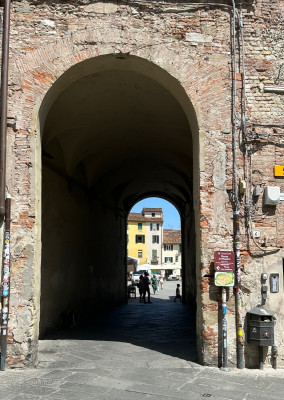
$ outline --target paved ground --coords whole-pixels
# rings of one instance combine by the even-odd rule
[[[27,400],[31,399],[68,400],[78,399],[83,400],[95,399],[106,400],[138,400],[143,399],[156,400],[199,399],[203,398],[241,400],[264,400],[283,399],[284,387],[284,370],[266,369],[262,371],[256,370],[238,370],[234,369],[229,372],[223,372],[216,368],[199,366],[196,362],[195,345],[194,319],[187,307],[173,301],[176,282],[166,282],[164,289],[152,298],[152,304],[140,304],[137,299],[131,299],[128,305],[120,307],[111,313],[97,319],[92,329],[84,332],[74,329],[70,332],[65,331],[58,340],[45,340],[40,342],[39,364],[37,369],[29,370],[8,370],[0,372],[0,399]],[[177,323],[182,320],[183,324]]]

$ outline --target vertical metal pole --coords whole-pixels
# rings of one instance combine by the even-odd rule
[[[6,208],[5,219],[5,231],[4,240],[3,263],[2,273],[1,292],[1,299],[2,303],[1,316],[1,354],[0,367],[1,371],[4,371],[6,366],[7,349],[8,329],[9,304],[10,294],[10,233],[11,211],[11,198],[9,194],[6,199],[5,210]]]
[[[9,46],[10,24],[10,14],[11,0],[5,0],[4,10],[3,25],[2,59],[1,84],[1,108],[0,135],[1,133],[0,142],[0,216],[4,217],[5,213],[5,198],[6,176],[6,139],[7,117],[7,109],[8,87],[8,77],[9,55]]]
[[[224,371],[231,371],[228,367],[228,363],[227,346],[227,304],[226,302],[227,294],[226,290],[223,286],[222,291],[222,317],[223,315],[222,322],[222,328],[223,348],[223,363],[221,370]]]
[[[242,304],[241,281],[240,256],[240,242],[239,211],[234,211],[234,239],[235,261],[236,265],[235,266],[236,279],[235,288],[235,297],[236,319],[236,323],[237,345],[237,367],[241,369],[243,368],[243,338],[242,315]]]

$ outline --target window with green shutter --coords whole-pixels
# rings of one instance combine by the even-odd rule
[[[136,243],[145,243],[145,235],[136,235]]]

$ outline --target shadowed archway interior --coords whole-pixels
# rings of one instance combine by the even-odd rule
[[[54,84],[44,99],[40,112],[40,122],[43,154],[42,161],[42,259],[40,336],[59,328],[61,314],[68,309],[78,310],[82,318],[87,318],[100,311],[126,302],[126,221],[128,213],[134,203],[146,196],[160,196],[172,202],[177,208],[181,216],[183,243],[183,287],[186,303],[194,302],[196,297],[195,254],[195,237],[193,203],[193,160],[196,119],[193,108],[184,90],[178,81],[158,66],[138,57],[109,55],[81,62],[68,70]]]

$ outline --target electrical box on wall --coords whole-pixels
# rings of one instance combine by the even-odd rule
[[[276,187],[272,187],[266,186],[264,192],[264,204],[267,205],[275,205],[279,204],[280,200],[280,187],[274,186]]]
[[[279,273],[273,273],[271,274],[270,275],[270,292],[273,293],[278,293],[279,291]]]
[[[260,185],[256,185],[253,190],[253,196],[255,197],[259,197],[261,193],[261,189]]]
[[[239,183],[239,190],[240,194],[245,194],[246,192],[246,184],[245,180],[240,180]]]
[[[266,273],[262,273],[261,275],[261,279],[265,281],[268,279],[268,274]]]
[[[275,175],[275,177],[283,177],[284,175],[284,166],[282,165],[275,165],[274,169]]]

